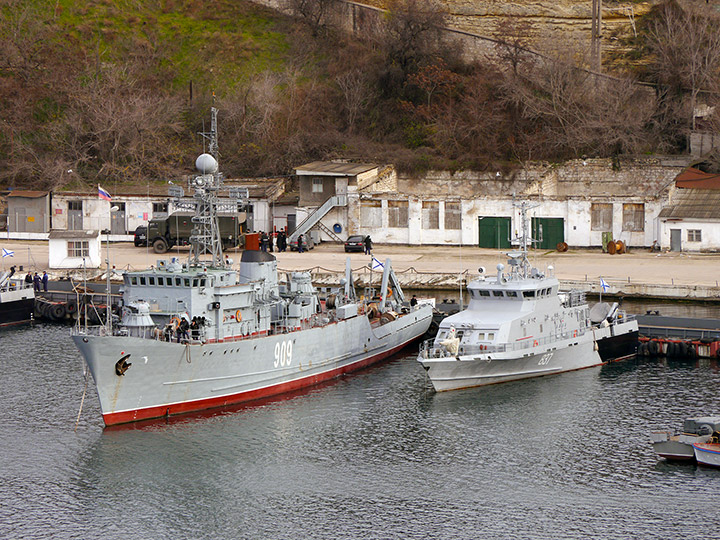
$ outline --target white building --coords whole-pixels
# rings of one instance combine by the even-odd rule
[[[420,178],[398,175],[392,168],[366,164],[316,162],[297,168],[301,194],[298,215],[325,207],[319,224],[324,241],[333,239],[328,230],[341,229],[343,239],[352,234],[370,235],[374,242],[419,245],[475,245],[493,248],[507,248],[519,225],[519,216],[512,206],[513,198],[538,203],[532,211],[532,234],[540,249],[554,249],[561,243],[579,247],[603,247],[609,239],[620,240],[629,246],[651,246],[660,236],[660,212],[666,203],[673,180],[685,165],[685,161],[649,158],[614,162],[608,159],[576,160],[560,164],[536,164],[525,170],[508,173],[430,172]],[[330,208],[322,204],[335,198],[335,204]]]
[[[662,248],[674,251],[720,251],[720,175],[707,173],[695,168],[690,167],[678,175],[670,192],[669,202],[662,210],[659,216],[661,225],[660,230],[659,243]]]
[[[96,230],[68,231],[54,230],[49,232],[49,269],[75,269],[90,268],[95,269],[100,267],[102,262],[101,249],[102,248],[100,231]]]

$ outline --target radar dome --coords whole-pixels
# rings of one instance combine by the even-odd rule
[[[199,156],[196,160],[195,165],[198,171],[202,174],[210,174],[215,173],[218,169],[218,164],[214,157],[208,153],[204,153]]]

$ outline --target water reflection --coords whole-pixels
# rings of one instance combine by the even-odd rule
[[[1,477],[4,489],[0,493],[0,537],[67,538],[453,538],[666,538],[699,536],[720,525],[717,513],[719,471],[657,461],[648,442],[650,430],[677,428],[688,415],[720,413],[716,392],[720,381],[716,361],[672,362],[656,359],[637,359],[560,375],[441,394],[433,393],[422,369],[411,354],[315,388],[279,399],[103,431],[96,395],[90,391],[77,433],[72,431],[83,385],[79,361],[65,330],[44,326],[41,332],[26,330],[2,335],[0,401],[8,419],[0,426]]]

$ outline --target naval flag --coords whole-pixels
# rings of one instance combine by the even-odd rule
[[[10,251],[4,248],[2,248],[2,258],[10,257],[14,257],[14,251]]]
[[[110,202],[111,201],[111,197],[109,193],[105,190],[98,184],[98,197],[103,200]]]
[[[372,270],[375,270],[379,269],[384,268],[384,264],[382,263],[373,256],[372,257]]]
[[[603,292],[607,292],[608,291],[610,287],[601,276],[600,284]]]

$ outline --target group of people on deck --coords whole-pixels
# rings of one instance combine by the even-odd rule
[[[33,276],[33,273],[29,271],[25,277],[25,282],[28,287],[32,284],[35,292],[48,292],[48,285],[49,277],[47,273],[43,271],[43,275],[41,277],[36,271]]]

